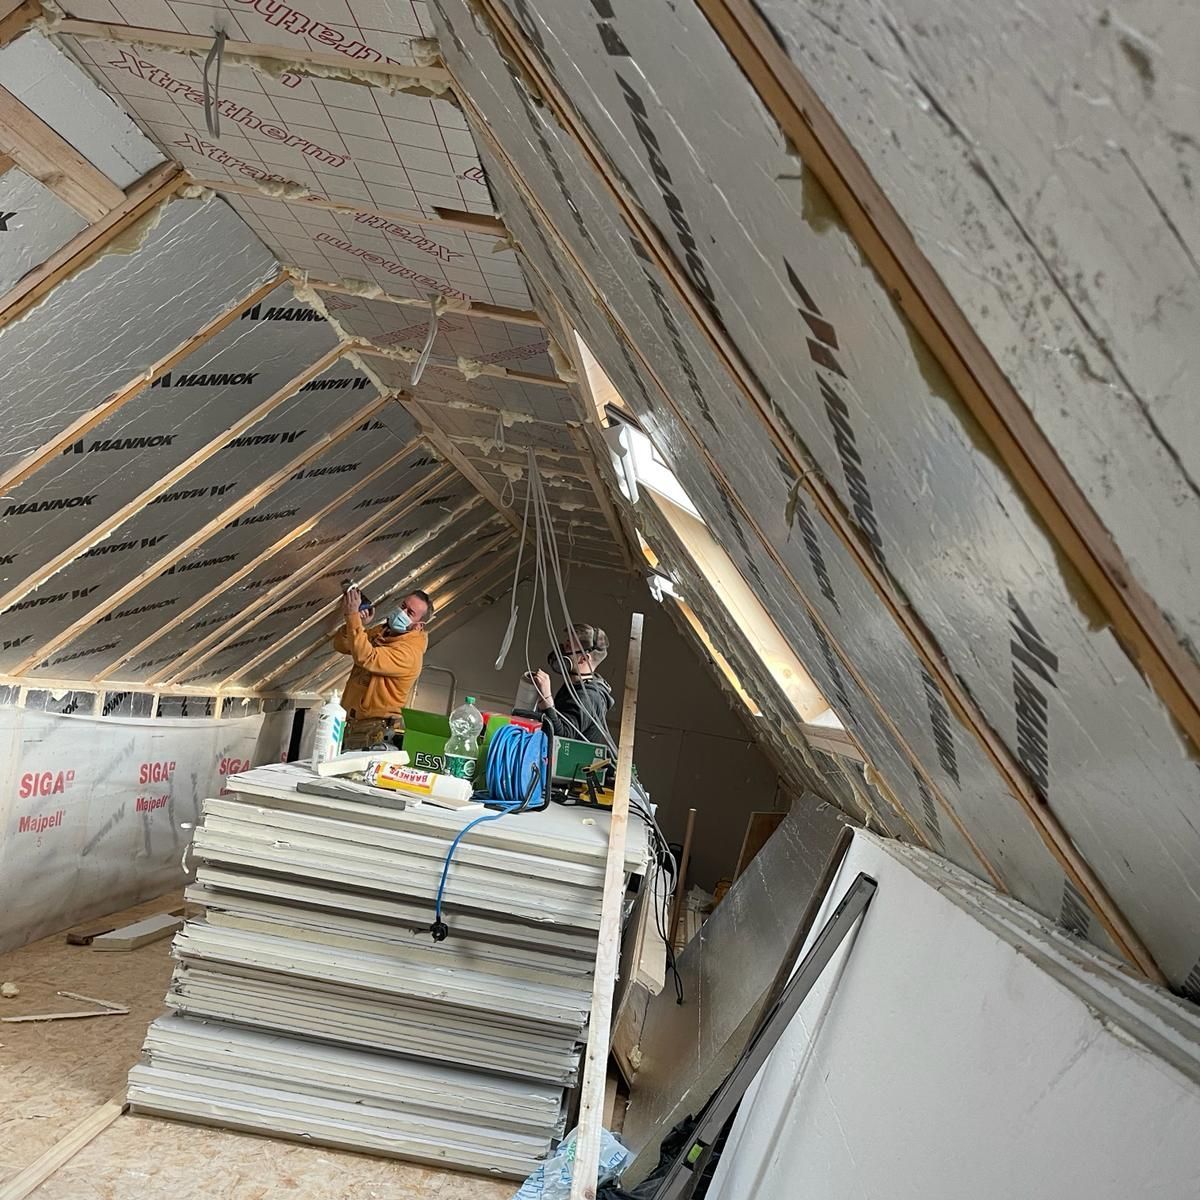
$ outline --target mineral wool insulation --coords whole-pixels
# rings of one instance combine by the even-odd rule
[[[1196,794],[1196,771],[1165,710],[1097,617],[1096,608],[975,430],[955,393],[883,291],[815,182],[787,147],[707,22],[691,3],[652,13],[622,2],[605,24],[574,23],[548,5],[522,5],[519,15],[640,205],[669,240],[698,300],[717,316],[774,404],[776,415],[840,497],[868,554],[891,573],[962,681],[1174,982],[1183,984],[1198,959],[1196,908],[1188,884],[1200,859],[1200,840],[1178,800]],[[918,823],[929,787],[956,813],[993,871],[1015,894],[1103,945],[1106,941],[967,730],[954,724],[942,695],[834,533],[808,499],[748,405],[567,134],[530,100],[492,43],[478,9],[445,0],[438,5],[442,48],[519,175],[516,185],[486,152],[484,162],[518,241],[641,415],[705,516]],[[593,310],[594,294],[531,216],[532,196],[550,215],[558,234],[589,275],[609,312]],[[697,71],[723,102],[719,128],[693,102]],[[880,728],[893,722],[922,764],[920,782]],[[664,381],[660,391],[630,345],[615,345],[608,316],[627,331]],[[793,579],[809,601],[819,626],[797,606]],[[715,479],[699,449],[713,457],[726,481]],[[986,870],[970,850],[962,864],[979,874]]]

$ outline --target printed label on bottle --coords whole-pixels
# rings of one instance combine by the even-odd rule
[[[477,759],[453,754],[446,754],[446,773],[451,776],[469,781],[473,780],[476,771]]]

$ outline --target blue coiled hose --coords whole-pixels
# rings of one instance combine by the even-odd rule
[[[536,811],[546,807],[549,800],[550,767],[548,738],[545,732],[528,730],[508,723],[494,733],[490,742],[485,767],[486,790],[476,792],[474,798],[492,810],[473,819],[454,838],[446,855],[435,902],[435,920],[430,931],[435,942],[444,941],[450,930],[440,916],[449,869],[457,846],[471,830],[479,824],[523,811]]]

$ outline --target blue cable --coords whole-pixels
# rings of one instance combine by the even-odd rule
[[[430,931],[435,942],[444,941],[450,930],[442,920],[441,911],[449,869],[456,849],[467,833],[479,824],[530,808],[537,790],[541,791],[541,802],[536,808],[544,808],[548,799],[549,781],[548,743],[545,732],[527,730],[517,725],[507,724],[496,731],[490,743],[485,768],[486,790],[476,792],[475,797],[493,810],[474,818],[454,838],[446,854],[435,902],[435,920]]]

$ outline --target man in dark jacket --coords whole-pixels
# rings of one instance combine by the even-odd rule
[[[586,624],[577,623],[563,631],[557,647],[549,655],[549,666],[558,674],[567,674],[567,681],[552,698],[550,675],[544,670],[535,671],[532,678],[539,695],[538,708],[549,721],[556,736],[607,745],[607,715],[614,702],[612,690],[606,681],[594,672],[607,655],[609,643],[605,631]]]

